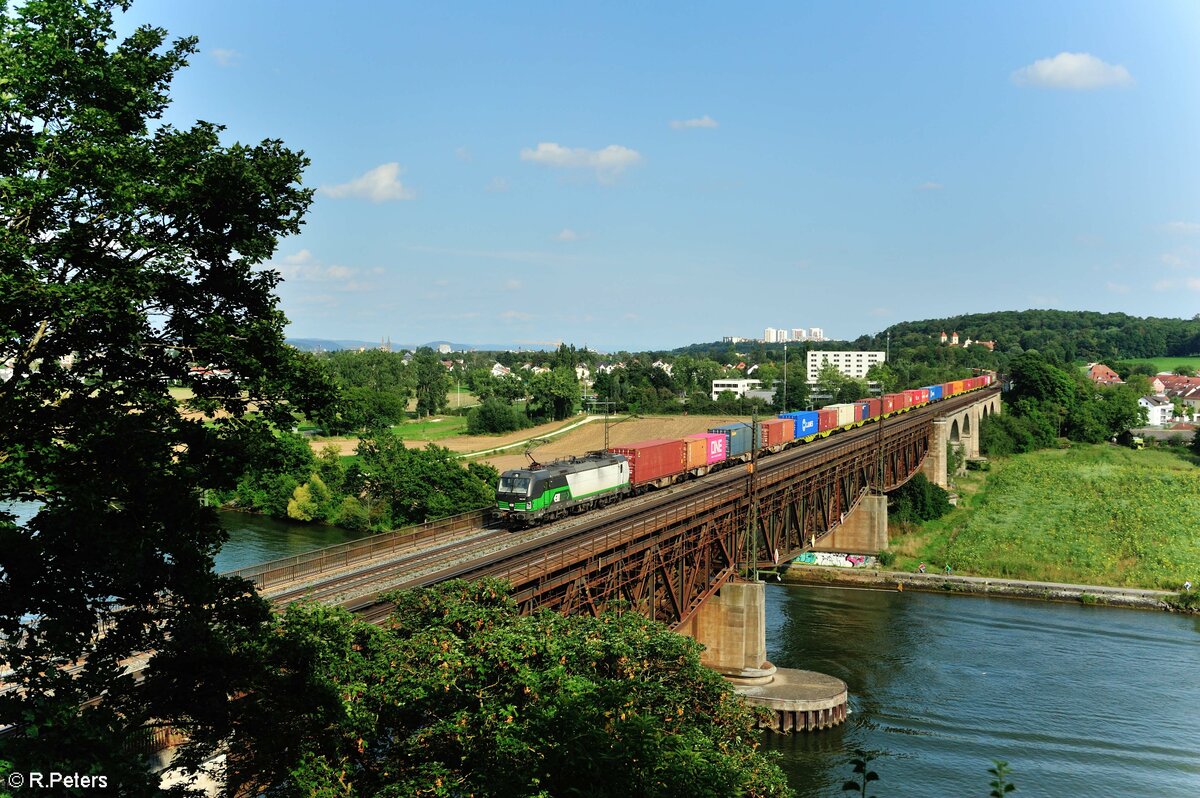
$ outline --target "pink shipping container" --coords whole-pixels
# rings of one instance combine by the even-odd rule
[[[701,466],[711,465],[715,463],[723,462],[726,458],[726,436],[722,434],[706,433],[701,433],[687,436],[683,439],[688,442],[687,466],[688,470]],[[694,446],[695,442],[703,442],[703,459],[699,459],[695,454]]]
[[[943,393],[943,398],[948,398],[954,395],[954,385],[951,381],[942,385]]]
[[[653,439],[610,448],[613,453],[625,455],[630,465],[630,484],[636,486],[655,482],[682,474],[685,470],[686,462],[686,450],[685,441],[681,439]]]
[[[989,387],[992,383],[992,375],[985,375],[983,379],[984,379],[984,385]]]
[[[834,429],[838,426],[838,411],[833,408],[823,408],[818,410],[818,432],[825,432]]]

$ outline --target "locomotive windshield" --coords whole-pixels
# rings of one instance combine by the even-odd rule
[[[526,477],[520,477],[502,476],[500,480],[498,491],[502,493],[509,493],[528,494],[530,479]]]

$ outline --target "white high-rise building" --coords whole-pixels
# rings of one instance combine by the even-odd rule
[[[810,384],[817,382],[818,376],[821,369],[826,363],[832,364],[843,374],[854,379],[865,379],[868,371],[872,365],[885,362],[886,356],[884,351],[809,351],[807,355],[807,379]]]
[[[777,342],[787,342],[789,339],[789,331],[785,328],[779,328],[777,331]]]
[[[807,333],[805,328],[793,328],[791,332],[792,340],[797,341],[804,341],[807,337]]]
[[[809,329],[809,339],[816,341],[824,341],[824,332],[822,328],[818,328],[814,327]]]
[[[764,333],[764,343],[773,343],[777,342],[777,334],[778,332],[776,328],[766,327]]]

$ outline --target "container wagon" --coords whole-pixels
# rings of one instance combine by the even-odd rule
[[[629,479],[631,487],[635,492],[645,489],[670,485],[685,473],[686,459],[686,450],[685,441],[681,439],[653,439],[611,448],[611,452],[624,456],[629,462]]]

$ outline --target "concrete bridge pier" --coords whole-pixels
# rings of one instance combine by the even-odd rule
[[[880,495],[869,495],[863,497],[849,514],[847,514],[840,524],[816,542],[812,550],[862,554],[876,554],[888,548],[888,526],[887,497]]]
[[[831,676],[809,671],[777,668],[767,660],[765,633],[765,585],[761,582],[731,581],[722,586],[717,594],[704,603],[687,627],[680,630],[705,645],[702,662],[725,677],[750,704],[771,709],[773,720],[760,726],[784,733],[828,728],[844,721],[847,713],[848,692],[844,682]]]
[[[950,440],[950,431],[949,422],[945,419],[937,419],[932,422],[932,433],[928,451],[922,464],[921,471],[929,481],[943,488],[949,487],[947,467],[947,446]]]

